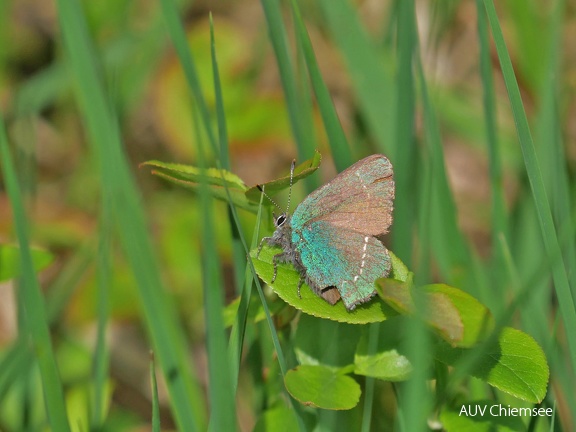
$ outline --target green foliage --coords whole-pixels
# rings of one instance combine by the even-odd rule
[[[321,365],[303,365],[289,371],[284,378],[285,384],[288,391],[292,396],[303,404],[314,407],[319,408],[335,410],[345,410],[353,408],[359,401],[361,392],[360,387],[355,380],[345,375],[340,374],[332,369]]]
[[[0,81],[2,108],[0,123],[0,305],[0,430],[252,430],[260,431],[327,430],[568,431],[575,422],[576,404],[576,291],[571,271],[576,268],[574,155],[569,100],[572,71],[563,38],[573,19],[565,2],[475,1],[420,4],[407,0],[358,4],[349,0],[322,0],[318,2],[264,0],[207,16],[203,5],[169,1],[148,2],[141,8],[126,0],[90,2],[57,0],[55,20],[43,2],[3,2],[0,9]],[[270,233],[272,203],[254,183],[274,198],[290,187],[289,164],[297,151],[290,212],[302,197],[334,174],[319,167],[342,170],[369,153],[385,153],[394,165],[396,188],[394,222],[385,243],[392,252],[392,274],[376,283],[378,296],[349,313],[340,301],[333,307],[303,285],[298,296],[299,273],[289,265],[280,265],[274,284],[272,258],[280,251],[266,246],[256,255],[261,238]],[[529,410],[518,416],[494,415],[492,406]],[[473,407],[488,407],[484,414],[472,415]]]
[[[0,245],[0,282],[17,278],[21,271],[19,255],[19,250],[17,247],[9,245]],[[52,254],[48,251],[36,248],[30,250],[34,268],[38,272],[47,267],[52,263],[54,258]]]

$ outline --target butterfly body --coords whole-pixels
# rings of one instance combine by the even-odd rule
[[[394,194],[393,172],[391,163],[383,155],[372,155],[346,169],[330,182],[311,193],[296,209],[293,215],[283,214],[275,219],[276,229],[272,237],[264,238],[270,245],[280,246],[284,251],[273,258],[275,279],[277,262],[291,262],[302,277],[299,286],[305,281],[316,294],[333,304],[341,297],[348,311],[354,309],[357,305],[369,301],[375,294],[374,281],[390,273],[390,258],[387,250],[377,237],[387,233],[392,220],[392,209]]]

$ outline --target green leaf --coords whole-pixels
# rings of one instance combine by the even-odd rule
[[[397,348],[400,346],[399,336],[401,332],[398,326],[402,324],[402,320],[392,319],[381,324],[379,334],[377,347],[374,351],[370,351],[369,346],[368,333],[365,332],[359,342],[354,359],[354,373],[360,375],[368,376],[388,381],[403,381],[408,377],[412,370],[412,365],[407,357],[398,352]]]
[[[472,375],[505,392],[523,400],[536,403],[541,402],[546,394],[549,375],[549,368],[543,351],[532,337],[518,330],[506,327],[502,331],[496,344],[486,347],[471,372]],[[460,348],[452,348],[448,344],[440,342],[437,347],[436,356],[441,362],[452,366],[466,353],[466,349]]]
[[[383,321],[392,316],[396,316],[396,312],[378,297],[367,303],[358,306],[352,311],[347,311],[341,300],[333,306],[318,296],[305,284],[301,287],[301,299],[298,295],[297,287],[300,280],[300,273],[290,264],[281,264],[277,266],[278,272],[275,282],[271,283],[274,271],[272,261],[273,257],[282,251],[277,248],[272,248],[265,244],[257,258],[257,250],[251,251],[250,255],[257,273],[261,279],[271,286],[274,291],[286,302],[305,313],[318,317],[354,324],[363,324]],[[400,277],[404,274],[405,268],[399,259],[392,255],[392,275]]]
[[[490,410],[494,405],[493,412],[500,407],[492,400],[478,400],[476,401],[471,401],[456,408],[448,409],[443,410],[440,415],[440,419],[443,429],[449,432],[469,431],[472,432],[488,432],[492,431],[509,432],[525,431],[526,428],[520,416],[509,416],[491,415]],[[481,410],[484,414],[479,414]]]
[[[257,213],[258,209],[258,206],[248,201],[243,191],[237,188],[229,188],[228,190],[232,204],[236,207],[242,208],[253,213]],[[158,171],[153,171],[153,174],[157,176],[179,185],[197,194],[200,193],[200,184],[179,179]],[[214,198],[227,202],[229,201],[228,196],[224,187],[218,186],[213,184],[206,186],[207,190]]]
[[[209,168],[202,170],[194,166],[172,163],[167,163],[154,160],[150,160],[139,165],[152,167],[152,174],[156,175],[160,175],[164,178],[176,182],[204,183],[211,185],[224,187],[226,185],[231,189],[238,189],[245,191],[247,188],[243,181],[237,176],[229,171],[223,169],[213,168]]]
[[[6,280],[13,279],[20,274],[20,252],[18,247],[10,245],[0,245],[0,282]],[[37,248],[31,248],[31,253],[34,270],[37,272],[45,268],[51,264],[53,260],[53,255],[49,252],[45,250]]]
[[[354,360],[353,356],[358,344],[358,340],[361,338],[363,327],[355,325],[337,322],[323,319],[304,314],[299,319],[293,343],[298,362],[302,365],[314,365],[321,364],[325,366],[338,369],[350,367]]]
[[[298,423],[293,410],[282,406],[265,411],[258,420],[253,430],[255,432],[292,432],[298,430]]]
[[[459,289],[443,284],[433,284],[422,287],[430,296],[431,299],[439,306],[437,312],[433,314],[433,318],[432,325],[438,330],[443,338],[453,345],[461,347],[471,347],[479,341],[485,338],[494,327],[494,320],[488,309],[476,299],[467,293]],[[463,327],[463,334],[461,339],[454,339],[450,337],[449,328],[443,325],[442,318],[443,314],[448,314],[448,308],[447,303],[456,309]]]
[[[348,376],[339,374],[332,369],[324,366],[302,365],[288,371],[284,379],[286,388],[293,397],[305,405],[326,409],[337,410],[346,410],[354,408],[359,402],[361,392],[359,384],[355,380]]]
[[[258,188],[258,186],[262,187],[268,196],[272,196],[281,191],[290,187],[290,172],[288,174],[278,179],[249,188],[245,193],[248,200],[256,203],[260,203],[260,197],[262,193]],[[310,175],[319,168],[321,161],[321,154],[316,150],[314,156],[310,159],[305,161],[296,167],[295,167],[292,181],[294,185],[298,181]],[[266,199],[264,203],[269,204]]]
[[[473,297],[461,290],[444,284],[432,284],[418,288],[424,297],[423,302],[426,306],[424,319],[436,332],[441,337],[453,346],[466,347],[471,347],[486,336],[494,327],[493,319],[488,309]],[[407,282],[403,282],[392,279],[381,279],[377,281],[377,289],[381,297],[393,308],[401,314],[413,314],[415,309],[411,290],[414,289],[409,276]]]

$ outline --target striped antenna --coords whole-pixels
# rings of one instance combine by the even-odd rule
[[[258,190],[260,190],[269,201],[273,204],[281,211],[282,211],[282,208],[268,195],[266,193],[263,187],[259,185],[257,185]]]
[[[290,180],[289,193],[287,207],[286,212],[287,214],[290,208],[291,196],[292,191],[293,179],[294,172],[296,160],[294,158],[291,164],[290,175]]]

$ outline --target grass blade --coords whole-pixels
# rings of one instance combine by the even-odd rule
[[[295,23],[298,34],[298,38],[308,71],[311,84],[315,94],[323,121],[337,171],[341,171],[350,166],[353,162],[351,152],[346,138],[327,87],[321,75],[311,42],[303,20],[296,0],[292,0],[291,3]]]
[[[484,4],[492,32],[506,87],[510,101],[525,164],[536,208],[547,257],[551,266],[555,289],[558,296],[561,314],[566,329],[576,329],[576,309],[561,251],[555,226],[553,220],[551,209],[527,119],[512,65],[498,20],[494,4],[491,0],[484,0]],[[573,371],[576,367],[576,333],[567,330],[566,334]]]
[[[148,236],[144,214],[133,179],[128,169],[118,127],[109,109],[103,85],[86,25],[79,3],[73,0],[58,0],[58,11],[65,48],[76,83],[79,104],[87,126],[91,146],[99,164],[101,186],[104,194],[110,200],[127,257],[136,279],[148,328],[166,380],[175,419],[180,429],[193,431],[205,429],[203,400],[189,367],[189,360],[185,355],[185,340],[181,329],[176,322],[173,307],[163,288]]]
[[[411,268],[412,256],[412,241],[406,241],[412,237],[415,221],[416,195],[417,186],[420,179],[420,171],[414,169],[418,162],[417,157],[416,139],[414,131],[415,123],[415,108],[416,102],[414,86],[414,69],[413,58],[417,39],[414,0],[402,0],[398,5],[397,23],[398,55],[398,70],[396,78],[397,92],[401,97],[396,97],[395,116],[395,159],[394,170],[395,174],[396,196],[401,198],[394,202],[394,227],[392,231],[394,251],[407,266]]]
[[[395,126],[394,121],[395,117],[392,109],[396,96],[391,70],[382,63],[382,53],[377,51],[361,24],[356,11],[347,0],[321,0],[320,5],[334,40],[343,56],[362,111],[379,149],[387,154],[394,164],[396,155],[393,143]]]
[[[299,106],[299,93],[293,65],[289,55],[288,45],[286,32],[278,2],[277,0],[261,0],[262,7],[264,11],[269,33],[269,37],[273,47],[280,75],[288,110],[292,132],[294,136],[298,150],[298,155],[301,160],[309,159],[314,153],[315,145],[311,131],[307,130],[301,117]],[[316,186],[313,182],[312,178],[308,177],[305,181],[310,190]]]
[[[45,306],[38,281],[35,274],[29,243],[27,221],[16,175],[13,164],[3,119],[0,117],[0,156],[5,186],[9,197],[12,208],[15,228],[20,250],[21,271],[20,284],[20,302],[24,306],[25,318],[25,326],[30,335],[36,358],[39,366],[43,387],[45,405],[47,414],[51,427],[55,430],[70,431],[64,399],[64,395],[57,364],[54,355]]]

